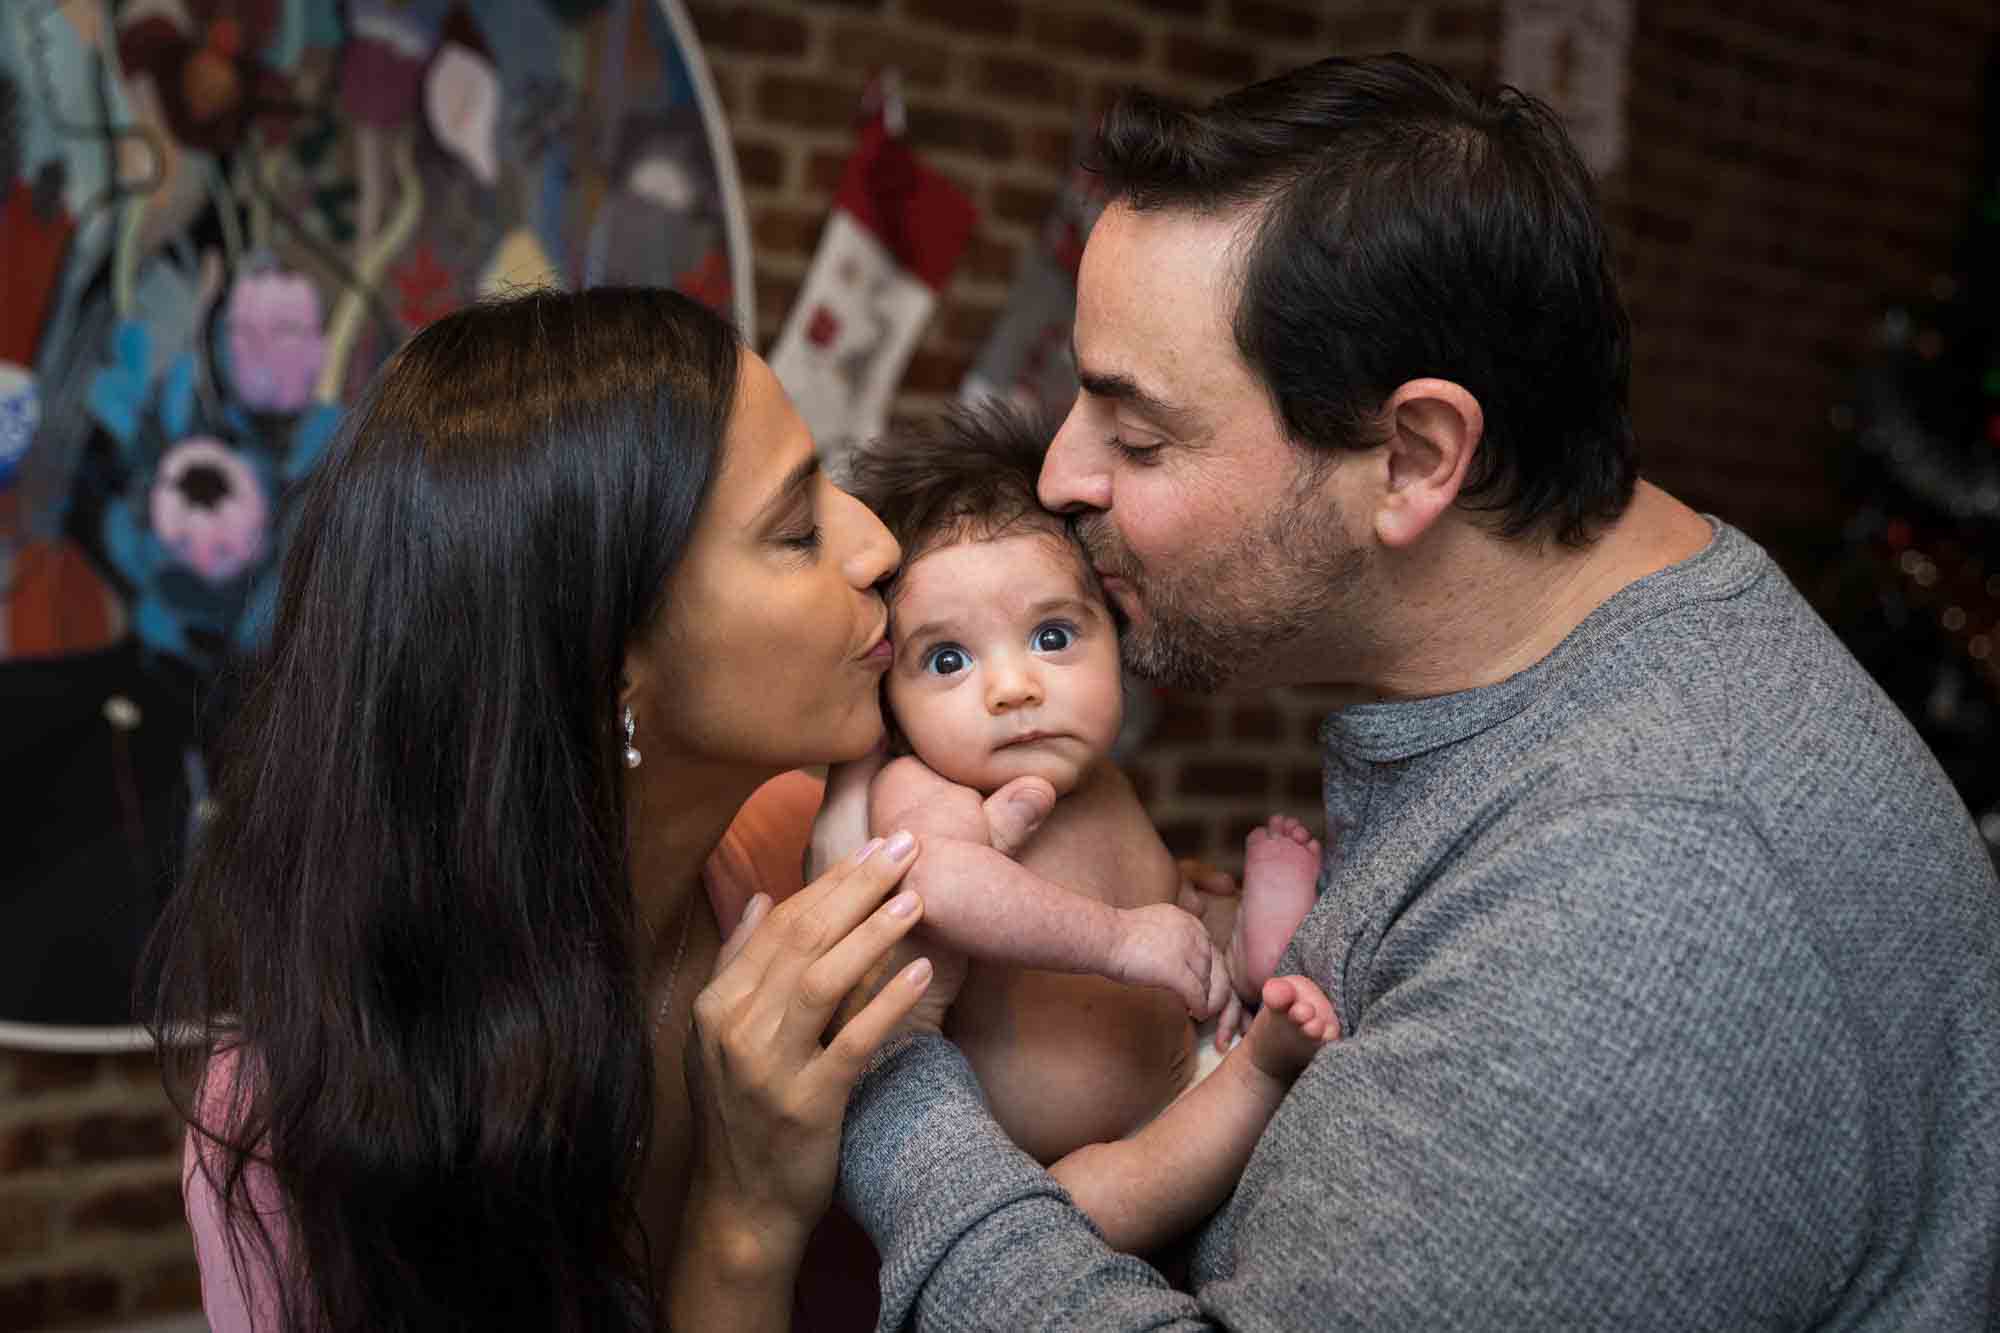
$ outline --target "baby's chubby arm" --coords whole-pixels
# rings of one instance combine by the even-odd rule
[[[814,820],[803,871],[804,881],[809,883],[860,848],[870,836],[870,791],[889,760],[880,748],[868,756],[833,765],[828,772],[821,806]],[[976,794],[941,779],[917,761],[914,772],[935,781],[946,793],[947,804],[932,814],[938,836],[952,836],[947,824],[963,821],[967,840],[987,843],[1004,855],[1013,856],[1024,847],[1050,813],[1056,796],[1045,780],[1027,777],[1011,781],[980,805],[984,820],[984,833],[973,832],[970,815],[952,793]],[[914,806],[925,800],[923,790],[914,790],[898,801]],[[885,833],[901,826],[881,824]]]
[[[912,755],[891,760],[872,777],[867,795],[870,831],[905,827],[923,837],[966,841],[992,849],[994,828],[1000,815],[1002,803],[1018,800],[1034,802],[1045,817],[1055,798],[1052,786],[1039,779],[1020,779],[983,800],[975,790],[946,780]]]
[[[1046,880],[989,845],[1024,823],[1014,801],[1053,802],[1053,791],[1038,779],[1018,779],[984,800],[974,791],[942,778],[913,756],[889,762],[869,785],[869,830],[909,829],[922,839],[922,851],[905,880],[924,900],[924,929],[971,957],[1009,965],[1094,975],[1172,990],[1198,1018],[1213,1014],[1226,996],[1226,971],[1213,965],[1213,943],[1197,919],[1169,904],[1121,910]]]

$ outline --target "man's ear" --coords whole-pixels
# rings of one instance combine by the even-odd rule
[[[1414,379],[1399,386],[1384,404],[1383,416],[1390,435],[1386,442],[1387,487],[1377,500],[1374,515],[1374,533],[1386,547],[1405,547],[1417,540],[1455,502],[1483,433],[1483,411],[1477,399],[1458,384],[1444,379]]]

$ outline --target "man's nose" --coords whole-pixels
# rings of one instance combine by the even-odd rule
[[[1053,511],[1067,513],[1087,508],[1103,510],[1110,507],[1109,477],[1100,463],[1102,451],[1091,446],[1090,432],[1094,429],[1087,420],[1086,405],[1080,392],[1047,450],[1038,483],[1038,497],[1043,506]]]

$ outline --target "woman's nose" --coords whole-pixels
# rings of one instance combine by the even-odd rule
[[[850,513],[853,535],[849,553],[843,563],[843,572],[852,586],[862,589],[873,588],[900,564],[901,554],[899,545],[881,520],[860,501],[842,493]]]

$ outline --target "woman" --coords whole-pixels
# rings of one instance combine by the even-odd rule
[[[829,1204],[845,1096],[865,1057],[924,991],[930,967],[916,962],[822,1047],[833,1005],[922,915],[912,894],[890,896],[914,852],[907,838],[875,842],[795,893],[818,785],[787,769],[863,756],[879,739],[885,612],[874,586],[899,559],[883,526],[818,472],[811,439],[769,370],[710,312],[668,291],[537,294],[461,311],[426,328],[384,369],[310,487],[288,548],[272,640],[228,745],[215,814],[154,942],[157,1027],[172,1093],[191,1125],[186,1193],[215,1328],[331,1329],[784,1327],[807,1233]],[[716,907],[743,921],[725,943]]]

